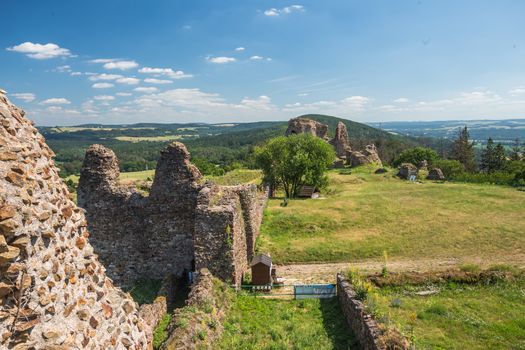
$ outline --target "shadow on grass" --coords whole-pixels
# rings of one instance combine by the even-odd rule
[[[336,296],[331,298],[320,299],[320,306],[322,314],[324,327],[333,345],[333,349],[340,350],[359,349],[356,338],[348,326],[340,306],[339,300]]]

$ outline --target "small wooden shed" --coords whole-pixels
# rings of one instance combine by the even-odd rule
[[[259,254],[253,258],[251,263],[252,279],[252,285],[272,285],[272,260],[270,256],[263,254]]]
[[[305,197],[310,198],[314,197],[314,193],[318,193],[317,188],[314,186],[308,186],[304,185],[306,186],[302,186],[299,188],[298,195],[300,197]]]

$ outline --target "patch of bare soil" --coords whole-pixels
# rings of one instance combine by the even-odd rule
[[[383,261],[367,261],[336,263],[302,264],[282,265],[277,266],[277,275],[285,278],[285,284],[336,283],[336,273],[353,268],[358,269],[363,272],[369,274],[379,273],[385,264]],[[473,264],[478,266],[483,269],[500,264],[506,264],[515,266],[521,268],[525,268],[525,254],[512,255],[487,258],[483,257],[446,258],[432,259],[402,260],[389,260],[386,265],[389,272],[407,272],[411,271],[420,272],[430,272],[443,271],[459,267],[465,264]]]

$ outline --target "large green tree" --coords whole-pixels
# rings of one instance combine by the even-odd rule
[[[474,143],[469,141],[469,132],[466,126],[459,130],[458,137],[454,142],[453,147],[452,155],[452,159],[458,160],[464,166],[467,171],[471,172],[475,171],[476,167],[474,151]]]
[[[309,185],[321,187],[327,184],[326,172],[333,162],[335,158],[335,153],[332,146],[320,138],[305,134],[285,136],[271,139],[265,146],[256,148],[255,153],[257,165],[263,170],[265,182],[269,183],[272,188],[281,185],[284,189],[287,198],[292,198],[297,196],[299,188],[304,185]]]

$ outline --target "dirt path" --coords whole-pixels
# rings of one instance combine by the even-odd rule
[[[385,262],[375,260],[373,261],[363,261],[357,262],[306,264],[277,265],[277,275],[286,279],[285,284],[304,283],[334,283],[336,273],[351,268],[356,268],[365,272],[380,272]],[[486,268],[498,264],[508,264],[520,267],[525,268],[525,254],[519,254],[515,255],[493,257],[488,261],[479,257],[461,258],[420,259],[418,260],[389,260],[386,268],[390,271],[400,272],[405,271],[438,271],[447,269],[457,267],[463,264],[475,264],[483,268]]]

